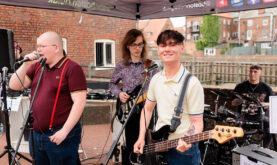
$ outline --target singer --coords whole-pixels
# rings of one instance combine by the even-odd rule
[[[85,76],[80,66],[71,60],[65,55],[63,55],[63,43],[61,37],[55,32],[45,32],[37,38],[37,50],[32,53],[25,56],[29,61],[24,62],[20,68],[15,72],[18,74],[19,78],[14,73],[11,78],[9,84],[11,89],[17,90],[21,90],[25,88],[31,87],[31,97],[32,99],[40,73],[41,67],[38,61],[42,58],[47,58],[45,70],[32,109],[34,122],[33,124],[34,130],[34,149],[36,164],[43,165],[62,165],[60,164],[73,165],[80,164],[78,152],[81,136],[81,127],[79,120],[86,104],[86,81]],[[39,53],[41,57],[37,60],[35,53]]]
[[[132,29],[127,32],[122,42],[122,47],[123,57],[122,61],[117,64],[113,74],[110,81],[109,86],[112,93],[120,99],[117,100],[125,104],[130,97],[130,93],[138,86],[141,85],[146,75],[147,74],[141,75],[141,72],[145,69],[151,66],[153,62],[151,60],[147,60],[146,47],[146,42],[144,38],[143,34],[140,30]],[[141,104],[137,106],[139,110],[133,114],[126,126],[125,130],[126,150],[123,151],[122,158],[122,164],[127,165],[131,164],[129,160],[129,155],[133,150],[133,146],[138,136],[139,124],[140,110],[142,106]],[[157,71],[153,71],[149,73],[151,78]],[[143,92],[143,94],[147,92],[149,82]],[[120,80],[122,84],[121,88],[118,87]]]

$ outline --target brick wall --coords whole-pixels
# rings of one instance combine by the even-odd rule
[[[67,39],[67,46],[68,56],[82,66],[87,75],[87,69],[88,63],[94,61],[94,40],[101,39],[108,39],[115,40],[116,44],[116,62],[118,62],[121,58],[120,44],[126,32],[130,29],[136,27],[136,21],[124,19],[91,15],[86,14],[82,14],[83,20],[79,25],[81,13],[79,12],[66,11],[52,10],[33,8],[19,7],[0,5],[0,28],[7,28],[13,30],[15,39],[23,49],[23,55],[31,52],[34,50],[36,43],[36,38],[45,31],[57,31],[62,37]],[[108,76],[113,72],[105,72],[106,76]],[[102,71],[100,75],[104,75]],[[97,76],[97,71],[95,73]]]

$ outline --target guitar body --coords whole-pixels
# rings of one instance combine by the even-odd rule
[[[124,123],[129,114],[129,112],[131,109],[139,92],[141,88],[141,85],[137,86],[132,92],[126,94],[130,95],[130,98],[125,102],[127,103],[123,103],[121,102],[119,97],[117,98],[116,107],[116,116],[122,125]]]
[[[131,164],[146,165],[166,165],[167,163],[166,159],[165,158],[165,153],[161,152],[157,153],[158,152],[150,152],[146,154],[140,154],[142,155],[136,154],[136,159],[134,160],[129,160],[133,163]],[[147,145],[154,143],[167,140],[169,135],[170,127],[169,125],[166,125],[162,127],[157,131],[155,132],[150,132],[150,130],[147,131],[146,136],[146,144],[145,149],[151,149],[146,147],[149,146]],[[135,156],[130,156],[130,158],[133,157]],[[132,154],[134,154],[133,152]]]
[[[137,155],[137,160],[129,160],[134,164],[149,164],[153,165],[160,164],[168,164],[162,158],[160,154],[154,154],[156,153],[160,153],[168,150],[169,149],[177,147],[179,139],[180,140],[181,139],[187,143],[190,144],[197,142],[198,142],[209,139],[215,139],[220,144],[222,144],[226,142],[235,137],[242,137],[244,136],[244,132],[242,128],[238,127],[234,127],[217,125],[215,127],[213,130],[203,132],[195,134],[192,135],[170,140],[167,140],[169,135],[170,127],[171,126],[167,125],[159,129],[158,131],[151,134],[151,143],[145,145],[143,150],[143,154],[138,156]],[[145,163],[143,163],[147,161],[149,162]]]

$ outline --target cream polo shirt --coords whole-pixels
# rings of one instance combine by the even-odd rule
[[[166,79],[165,74],[165,70],[162,71],[155,74],[150,83],[148,92],[147,99],[152,102],[157,102],[158,120],[156,126],[156,131],[165,125],[171,125],[171,120],[174,113],[174,108],[178,105],[178,100],[183,84],[185,78],[189,72],[185,68],[182,64],[180,68],[175,76],[171,79]],[[170,134],[169,139],[175,139],[183,136],[188,130],[190,126],[190,122],[189,115],[198,115],[203,113],[204,109],[204,95],[203,88],[201,84],[198,79],[194,76],[192,76],[189,81],[186,94],[186,98],[184,99],[183,114],[182,112],[181,124],[179,125],[174,133]]]

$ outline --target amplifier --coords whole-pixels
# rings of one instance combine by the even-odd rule
[[[244,164],[248,165],[277,165],[277,152],[276,152],[272,150],[260,147],[258,145],[254,144],[249,144],[251,145],[241,147],[237,147],[232,150],[232,159],[233,165],[240,165]]]

